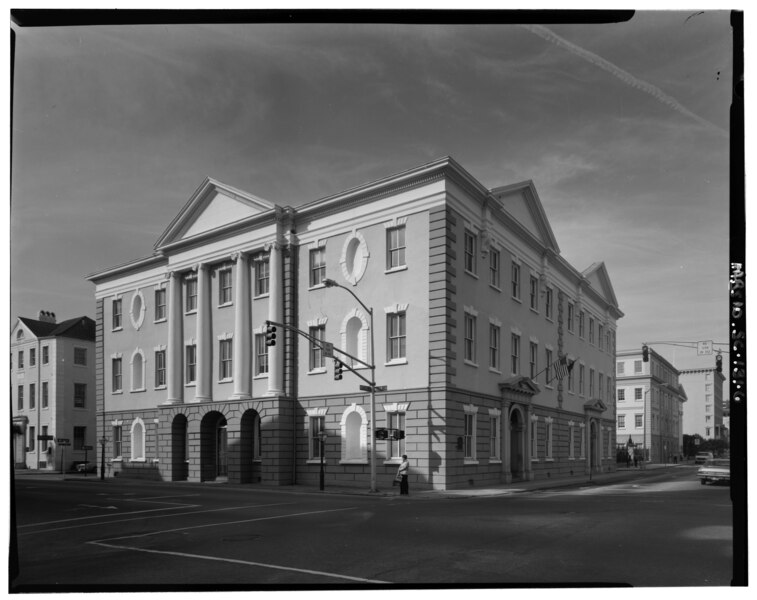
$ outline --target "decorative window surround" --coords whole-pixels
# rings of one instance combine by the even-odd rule
[[[368,419],[365,410],[353,402],[343,413],[340,423],[341,433],[341,459],[338,464],[368,464],[368,446],[367,442],[368,426]],[[351,429],[348,430],[348,420],[353,413],[359,415],[361,421],[357,432]],[[360,443],[357,452],[358,456],[354,455],[355,451],[354,444],[356,442]]]
[[[368,247],[364,237],[360,232],[353,230],[345,240],[339,262],[342,270],[343,277],[351,284],[356,285],[364,275],[370,255]]]
[[[396,303],[394,304],[383,308],[386,314],[396,314],[402,312],[406,312],[408,308],[409,304],[407,303],[402,304]]]
[[[137,347],[131,355],[130,363],[131,367],[131,392],[145,392],[145,355],[141,348]],[[138,360],[140,364],[136,364]]]
[[[326,326],[328,319],[328,317],[320,315],[312,319],[307,321],[308,328]]]
[[[340,329],[341,343],[341,347],[349,352],[350,344],[348,344],[348,338],[347,325],[352,318],[358,318],[362,324],[357,336],[357,340],[355,341],[356,351],[354,355],[361,360],[367,362],[368,350],[368,344],[370,332],[369,318],[361,308],[353,308],[344,318]],[[352,368],[359,369],[368,368],[357,362]]]
[[[478,407],[472,404],[464,404],[463,407],[464,416],[472,416],[472,429],[470,434],[471,440],[471,451],[470,456],[463,456],[463,465],[477,465],[480,463],[477,459],[477,419]],[[465,455],[465,448],[463,451]]]
[[[146,305],[144,297],[141,291],[138,288],[132,296],[129,314],[131,323],[135,330],[139,330],[143,323],[146,310]]]

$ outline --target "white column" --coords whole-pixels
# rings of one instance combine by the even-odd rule
[[[197,317],[197,367],[196,400],[202,402],[212,400],[212,356],[211,315],[210,278],[209,265],[200,263],[197,274],[197,292],[198,296]]]
[[[235,325],[233,343],[233,365],[234,386],[233,399],[251,399],[251,315],[250,282],[250,270],[247,256],[241,252],[231,255],[236,264],[235,297]]]
[[[281,323],[283,319],[283,270],[282,247],[278,242],[274,242],[270,245],[270,258],[269,320]],[[271,396],[283,395],[283,381],[284,341],[285,337],[283,331],[277,331],[276,345],[268,348],[269,367],[268,378],[268,390],[266,395]]]
[[[167,363],[167,404],[183,404],[182,366],[183,356],[183,341],[182,280],[181,275],[177,272],[173,271],[169,273],[168,326]]]

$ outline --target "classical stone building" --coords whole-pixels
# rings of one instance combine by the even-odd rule
[[[255,484],[316,484],[324,458],[326,484],[389,487],[402,453],[410,457],[412,486],[441,489],[614,469],[615,431],[614,381],[616,320],[622,316],[603,262],[579,271],[563,258],[532,181],[488,190],[451,158],[443,159],[294,208],[270,202],[207,178],[164,232],[148,257],[91,275],[97,302],[98,436],[105,438],[106,475],[157,477],[168,480],[225,480]],[[333,374],[335,362],[321,342],[329,342],[348,367],[338,381]],[[375,365],[376,394],[372,424],[370,393],[360,387],[372,377],[368,365]],[[559,381],[550,365],[564,356],[574,367]],[[280,323],[275,346],[266,346],[266,320]],[[376,428],[388,429],[388,439],[377,440],[375,457],[371,453],[371,431]]]
[[[19,316],[11,331],[11,393],[13,452],[14,467],[47,470],[70,469],[74,463],[95,459],[95,451],[83,447],[96,445],[95,410],[95,322],[85,315],[57,323],[54,313],[40,311],[38,320]],[[60,445],[59,440],[67,440],[71,446]]]

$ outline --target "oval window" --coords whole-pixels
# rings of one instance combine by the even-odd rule
[[[344,278],[354,285],[361,279],[366,269],[369,253],[364,237],[358,232],[353,232],[345,241],[342,253],[342,257],[340,261]]]
[[[137,291],[132,297],[131,305],[131,309],[129,314],[132,324],[135,329],[139,329],[143,322],[145,310],[145,303],[141,291]]]

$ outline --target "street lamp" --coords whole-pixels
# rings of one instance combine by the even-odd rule
[[[370,468],[370,492],[376,492],[376,459],[375,428],[376,424],[375,417],[375,393],[376,389],[375,372],[374,324],[373,319],[373,309],[366,306],[357,296],[353,291],[331,279],[322,279],[322,283],[327,287],[338,287],[343,289],[350,293],[366,312],[368,312],[370,319],[370,339],[371,349],[370,368],[371,372],[370,395],[370,417],[371,427],[370,433],[371,445]]]
[[[324,445],[327,438],[327,434],[324,430],[319,433],[320,449],[320,490],[323,491],[325,486],[324,485],[324,480],[325,476],[324,469]]]

